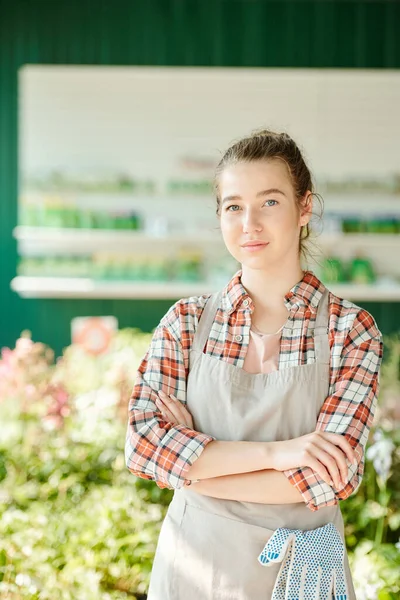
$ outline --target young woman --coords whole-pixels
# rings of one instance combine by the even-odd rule
[[[343,521],[339,503],[358,489],[364,469],[364,451],[379,389],[379,372],[383,353],[382,336],[373,317],[366,310],[331,293],[311,270],[301,268],[301,257],[309,230],[314,195],[311,175],[296,144],[287,134],[262,130],[234,143],[225,153],[217,168],[215,183],[218,217],[225,246],[242,267],[219,293],[181,299],[172,306],[157,326],[150,346],[139,368],[130,403],[125,455],[127,468],[138,477],[154,480],[159,487],[176,490],[161,529],[151,577],[148,600],[265,600],[270,598],[355,599],[344,543]],[[301,532],[290,551],[294,564],[280,565],[284,552],[263,552],[267,568],[257,559],[275,532]],[[343,551],[343,576],[338,570],[327,575],[322,559],[334,561],[338,554],[331,530],[338,531]],[[297,567],[309,559],[310,565],[302,566],[298,581],[293,579]],[[305,534],[321,531],[317,544]]]

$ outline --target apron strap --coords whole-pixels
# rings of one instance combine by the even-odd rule
[[[207,301],[198,324],[192,344],[192,350],[202,353],[205,345],[209,337],[210,333],[220,302],[222,295],[222,290],[211,295]]]
[[[330,364],[330,350],[328,333],[329,331],[329,307],[328,303],[329,297],[329,291],[326,287],[319,302],[314,329],[314,338],[316,361]]]

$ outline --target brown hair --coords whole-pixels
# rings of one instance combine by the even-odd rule
[[[305,206],[305,194],[309,190],[319,201],[323,205],[322,197],[314,192],[314,186],[311,173],[298,146],[286,132],[279,133],[266,129],[255,130],[248,136],[235,141],[225,152],[216,169],[214,181],[214,192],[216,196],[217,206],[216,214],[220,216],[221,197],[219,187],[219,178],[224,169],[239,162],[280,159],[286,164],[294,191],[298,210]],[[301,227],[299,239],[299,252],[306,258],[309,253],[308,247],[305,243],[310,237],[309,223]]]

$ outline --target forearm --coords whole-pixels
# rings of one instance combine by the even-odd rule
[[[207,444],[202,453],[196,460],[185,475],[185,479],[199,479],[218,478],[223,476],[262,471],[263,470],[273,468],[272,459],[272,454],[273,442],[224,441],[215,440]]]
[[[188,489],[202,495],[223,499],[266,504],[284,504],[305,502],[302,495],[288,480],[282,472],[270,469],[255,472],[245,473],[205,479],[191,485]]]

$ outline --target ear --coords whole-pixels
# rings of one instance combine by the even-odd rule
[[[312,194],[313,193],[308,190],[305,195],[305,199],[301,206],[300,215],[300,225],[303,226],[307,224],[310,220],[312,215],[313,199]]]

